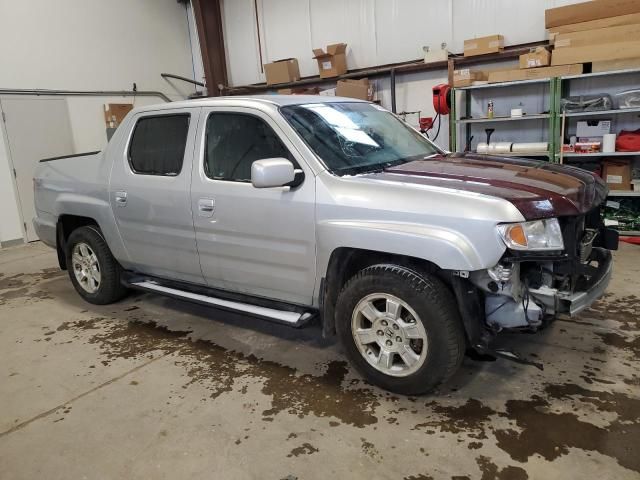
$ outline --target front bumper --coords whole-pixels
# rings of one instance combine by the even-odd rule
[[[539,289],[532,289],[528,292],[545,306],[549,310],[555,312],[555,314],[567,314],[571,316],[575,316],[583,310],[587,308],[603,295],[610,281],[613,271],[613,258],[610,251],[602,248],[593,248],[592,258],[598,261],[598,266],[596,271],[587,284],[585,290],[574,292],[565,292],[543,287]]]

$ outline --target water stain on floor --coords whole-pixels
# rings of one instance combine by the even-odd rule
[[[484,456],[480,456],[475,459],[482,474],[481,480],[527,480],[529,477],[525,470],[516,466],[507,466],[501,469],[488,457]]]
[[[494,410],[484,405],[478,399],[470,398],[465,404],[458,406],[448,406],[439,404],[435,402],[426,403],[433,411],[446,419],[445,423],[441,420],[430,424],[432,426],[439,426],[440,430],[455,434],[465,432],[470,438],[481,439],[486,439],[485,424],[490,421],[492,415],[497,414]]]
[[[88,343],[98,345],[107,365],[117,359],[152,358],[154,354],[175,354],[175,364],[185,368],[189,380],[186,385],[198,383],[208,389],[212,398],[233,390],[236,381],[240,378],[254,380],[262,385],[262,393],[271,397],[271,408],[262,412],[264,419],[271,419],[282,411],[302,417],[312,414],[318,417],[335,417],[345,424],[360,427],[377,423],[378,418],[373,414],[380,401],[370,388],[357,388],[342,386],[348,370],[346,363],[342,361],[328,362],[324,375],[300,374],[293,368],[238,352],[227,350],[213,343],[201,340],[192,341],[188,336],[190,331],[173,331],[152,322],[146,322],[136,319],[125,323],[109,321],[104,317],[97,317],[89,320],[66,322],[57,327],[57,331],[72,330],[76,339],[89,333]]]
[[[66,273],[57,268],[48,268],[36,273],[22,273],[9,276],[0,276],[0,305],[5,304],[12,300],[22,298],[29,302],[34,300],[52,299],[53,297],[45,290],[41,290],[37,288],[40,282],[47,280],[64,276]]]
[[[625,468],[640,473],[640,458],[633,449],[640,444],[640,400],[619,392],[592,390],[572,383],[542,385],[539,392],[526,398],[506,400],[504,408],[488,407],[481,397],[453,401],[444,397],[423,403],[416,399],[402,398],[398,407],[395,397],[387,395],[359,380],[346,381],[350,370],[344,361],[330,361],[325,364],[320,374],[302,374],[292,367],[221,347],[212,342],[192,339],[190,330],[175,331],[157,324],[139,308],[126,305],[109,315],[99,316],[86,320],[71,320],[43,333],[45,338],[65,344],[69,337],[97,346],[103,365],[124,359],[138,359],[166,355],[185,371],[185,388],[196,383],[206,388],[211,399],[255,383],[271,401],[271,406],[260,413],[265,421],[273,420],[283,412],[303,418],[310,415],[329,418],[333,426],[344,425],[360,428],[377,425],[379,417],[386,418],[386,428],[403,428],[396,419],[399,412],[405,417],[421,419],[413,428],[431,436],[436,433],[459,434],[475,439],[464,448],[482,452],[483,444],[495,444],[517,462],[525,463],[536,453],[550,462],[568,453],[571,448],[597,452],[614,459]],[[62,275],[56,268],[33,275],[17,275],[0,278],[0,302],[14,300],[27,289],[30,296],[40,280]],[[628,295],[621,303],[608,297],[590,312],[587,319],[611,309],[630,331],[637,323],[638,298]],[[484,479],[501,478],[527,479],[525,470],[512,464],[500,468],[489,456],[481,455],[475,459]],[[627,333],[595,332],[604,344],[593,348],[603,353],[606,347],[624,351],[633,356],[638,356],[638,337]],[[585,365],[582,374],[586,383],[606,389],[609,381],[601,379],[598,366]],[[606,418],[614,418],[609,424],[592,424],[580,415],[588,407],[607,414]],[[305,443],[290,452],[290,456],[307,455],[317,452],[317,448]],[[635,375],[624,380],[628,386],[637,386],[640,377]],[[374,451],[373,445],[363,439],[363,452],[368,455]],[[494,420],[508,420],[510,427],[495,428]],[[558,406],[571,405],[572,410],[558,412]],[[426,473],[408,478],[430,478]],[[381,417],[381,411],[394,417]]]
[[[532,455],[537,454],[550,461],[568,453],[570,448],[594,451],[616,459],[620,465],[640,473],[640,458],[637,454],[636,446],[640,444],[640,400],[622,394],[593,391],[571,384],[566,385],[548,385],[545,390],[550,399],[594,404],[600,410],[616,414],[617,418],[604,428],[582,420],[574,413],[565,412],[559,413],[551,411],[551,401],[536,395],[528,400],[507,400],[505,413],[501,415],[515,421],[519,431],[512,429],[500,429],[494,431],[498,446],[509,454],[511,458],[520,462],[526,462]]]
[[[300,446],[292,449],[290,453],[286,457],[297,457],[301,455],[309,455],[318,452],[320,450],[309,443],[305,442]]]
[[[581,313],[580,317],[587,319],[603,320],[610,319],[620,322],[622,330],[640,330],[640,298],[635,295],[629,295],[621,297],[614,297],[610,294],[606,294],[603,298],[594,303],[591,307],[585,310]]]
[[[98,317],[90,320],[62,323],[56,332],[70,331],[78,338],[89,333],[88,342],[98,346],[107,363],[119,358],[151,357],[158,353],[174,355],[176,364],[184,367],[189,378],[187,385],[196,382],[208,388],[212,398],[233,390],[237,378],[249,379],[261,384],[262,392],[273,400],[271,407],[263,412],[263,416],[271,419],[283,411],[304,418],[308,415],[336,418],[343,424],[361,428],[378,422],[376,410],[385,399],[369,388],[346,388],[343,384],[348,368],[344,362],[337,361],[329,362],[323,375],[300,374],[290,367],[225,349],[212,343],[201,340],[191,341],[188,331],[172,331],[153,323],[137,320],[121,323]],[[430,417],[428,421],[415,426],[429,434],[437,430],[454,434],[462,433],[474,439],[487,439],[489,433],[496,437],[498,447],[508,453],[513,460],[524,463],[533,455],[538,454],[550,461],[568,453],[570,448],[597,451],[618,461],[623,467],[640,472],[640,459],[632,446],[640,444],[640,401],[623,394],[590,390],[574,384],[547,385],[542,395],[535,395],[528,399],[505,401],[505,412],[493,410],[474,397],[459,405],[444,405],[439,400],[427,402],[421,414]],[[589,404],[601,411],[614,414],[617,418],[605,428],[586,422],[575,413],[559,413],[552,411],[552,401],[573,402],[576,406]],[[480,466],[487,478],[527,478],[518,467],[506,467],[500,470],[485,458],[478,457]],[[487,432],[487,426],[497,417],[503,417],[514,423],[515,428],[499,429]],[[374,447],[363,439],[363,452],[375,456]]]
[[[373,459],[383,460],[383,458],[378,450],[372,442],[368,441],[364,438],[361,438],[361,448],[363,453]]]
[[[595,332],[595,334],[599,336],[605,344],[626,351],[631,354],[636,358],[640,357],[640,336],[636,335],[628,337],[616,332]]]

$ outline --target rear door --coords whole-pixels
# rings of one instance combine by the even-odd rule
[[[199,109],[172,109],[137,113],[133,119],[134,125],[119,158],[115,158],[110,185],[110,200],[118,227],[134,269],[139,272],[161,277],[200,284],[204,283],[197,253],[191,208],[190,191],[191,172]]]
[[[192,186],[192,205],[197,242],[204,277],[210,286],[300,304],[310,304],[315,282],[315,179],[313,173],[276,123],[265,113],[253,108],[202,108]],[[250,183],[251,165],[255,160],[285,156],[305,172],[305,180],[296,188],[286,187],[257,189]]]

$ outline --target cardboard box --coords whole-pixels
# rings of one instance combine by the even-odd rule
[[[602,141],[579,141],[574,144],[574,153],[580,153],[585,154],[598,153],[601,151]]]
[[[519,66],[521,69],[532,68],[544,67],[550,65],[551,57],[551,53],[546,48],[542,47],[538,47],[528,53],[521,55],[519,58]]]
[[[488,73],[484,71],[477,70],[463,69],[454,70],[453,77],[453,87],[464,87],[473,85],[474,82],[479,81],[486,81],[488,78]]]
[[[320,75],[321,78],[330,78],[338,76],[347,72],[346,51],[347,43],[338,43],[338,44],[327,45],[326,52],[322,49],[313,49],[314,57],[317,61]]]
[[[504,37],[501,35],[492,35],[490,36],[464,40],[464,57],[494,53],[498,53],[502,51],[504,47]]]
[[[320,91],[320,87],[297,87],[293,88],[277,89],[278,94],[285,95],[317,95]]]
[[[432,49],[428,46],[423,46],[424,58],[424,63],[427,64],[439,62],[448,62],[449,52],[446,48],[446,44],[443,43],[441,48],[437,49]]]
[[[628,42],[623,42],[586,46],[561,48],[554,50],[551,65],[561,65],[618,59],[635,58],[640,54],[640,41],[632,41]],[[605,0],[595,0],[599,2]]]
[[[336,94],[336,88],[332,88],[328,89],[320,90],[319,95],[324,96],[335,96]]]
[[[632,69],[640,68],[640,53],[638,58],[626,59],[610,60],[606,60],[602,61],[592,62],[592,72],[599,72],[619,70]]]
[[[581,46],[633,41],[640,40],[640,24],[627,25],[576,32],[557,34],[555,38],[555,48],[559,48]]]
[[[300,73],[297,59],[293,58],[289,58],[275,61],[264,65],[264,70],[267,85],[271,85],[296,81],[300,79]]]
[[[640,13],[636,13],[634,14],[624,15],[600,19],[591,21],[576,23],[550,28],[549,29],[550,34],[555,33],[566,33],[604,28],[623,25],[636,24],[640,23]]]
[[[605,160],[603,163],[603,177],[610,190],[623,190],[627,191],[631,190],[631,166],[628,160]]]
[[[122,121],[125,117],[133,108],[133,104],[115,103],[109,103],[104,106],[105,121],[107,128],[116,128]]]
[[[558,26],[590,21],[622,15],[640,13],[640,2],[637,0],[594,0],[545,10],[545,27],[550,28]]]
[[[337,83],[335,95],[341,97],[347,97],[365,100],[373,100],[373,89],[368,79],[364,78],[365,79],[355,80],[351,79],[339,80]]]
[[[490,83],[504,82],[511,81],[557,77],[572,75],[577,75],[583,73],[583,64],[565,65],[553,67],[544,67],[528,69],[517,69],[494,71],[489,72],[488,81]]]
[[[611,120],[587,120],[583,121],[577,121],[576,137],[602,137],[605,135],[610,133],[611,125]]]

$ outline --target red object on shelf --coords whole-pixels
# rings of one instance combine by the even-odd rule
[[[619,134],[616,140],[616,151],[625,152],[636,152],[640,151],[640,129],[633,131],[626,131],[622,130]]]

